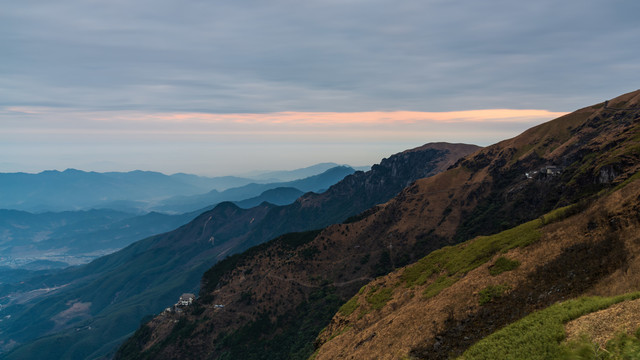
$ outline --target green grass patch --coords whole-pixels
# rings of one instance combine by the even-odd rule
[[[338,312],[344,316],[348,316],[352,314],[358,307],[359,306],[357,297],[353,297],[348,301],[341,306]]]
[[[583,199],[573,204],[555,209],[540,217],[542,225],[547,225],[556,222],[560,221],[581,212],[588,207],[590,203],[591,203],[589,199]]]
[[[613,190],[614,191],[616,191],[626,186],[632,182],[636,180],[640,179],[640,171],[631,176],[623,182],[616,186]]]
[[[381,288],[371,292],[366,296],[366,301],[370,304],[373,309],[377,310],[382,309],[391,298],[394,288]]]
[[[573,360],[585,360],[589,359],[606,360],[640,359],[640,328],[632,336],[624,333],[618,333],[614,338],[607,342],[603,349],[600,345],[591,341],[585,333],[578,339],[561,345],[561,351],[560,359]]]
[[[435,251],[423,258],[413,265],[406,267],[401,277],[406,286],[421,285],[427,282],[432,275],[444,272],[450,279],[446,281],[451,285],[464,274],[487,262],[497,253],[504,252],[517,247],[523,247],[538,241],[541,235],[539,229],[543,223],[539,218],[491,236],[482,236],[455,246],[448,246]]]
[[[459,358],[468,360],[475,359],[533,359],[537,360],[556,359],[562,359],[566,351],[561,343],[565,337],[564,324],[583,315],[607,308],[622,301],[640,298],[640,291],[629,294],[612,297],[584,297],[555,304],[543,310],[535,312],[524,318],[495,332],[481,340],[471,347]]]
[[[489,269],[489,275],[496,276],[502,273],[516,269],[520,264],[520,262],[516,260],[512,260],[501,255]]]
[[[443,290],[449,287],[459,280],[459,278],[455,276],[439,276],[434,282],[427,286],[423,292],[423,298],[428,299],[437,295]]]
[[[491,302],[495,299],[503,296],[506,291],[510,290],[511,287],[507,284],[503,284],[501,285],[492,285],[488,286],[479,292],[479,304],[484,305]]]

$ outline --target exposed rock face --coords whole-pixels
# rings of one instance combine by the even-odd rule
[[[606,183],[610,183],[617,178],[620,174],[613,167],[609,166],[605,166],[600,169],[598,179],[598,183],[602,184]]]

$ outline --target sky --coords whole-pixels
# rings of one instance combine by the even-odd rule
[[[203,0],[31,0],[3,2],[0,14],[0,172],[33,171],[72,168],[100,171],[154,170],[167,173],[184,172],[206,175],[239,174],[256,170],[292,169],[329,161],[357,166],[370,165],[396,152],[434,141],[463,142],[485,146],[513,136],[532,126],[640,87],[640,49],[638,45],[640,2],[633,0],[504,1],[500,0],[339,0],[249,0],[227,1]]]

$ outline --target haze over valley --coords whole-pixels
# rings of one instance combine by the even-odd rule
[[[138,171],[125,173],[91,173],[70,169],[61,172],[49,171],[37,174],[11,173],[0,174],[1,192],[0,229],[1,239],[0,266],[34,270],[41,270],[82,264],[120,249],[137,240],[174,229],[188,222],[204,211],[222,202],[230,201],[243,208],[256,206],[265,201],[275,205],[289,204],[306,192],[322,192],[345,176],[355,172],[353,168],[332,163],[324,163],[301,169],[256,174],[256,179],[231,176],[212,178],[183,174],[168,176],[159,173]],[[289,180],[297,176],[307,176],[296,180]]]

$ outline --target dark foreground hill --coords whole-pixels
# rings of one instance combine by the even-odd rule
[[[460,354],[492,331],[557,301],[587,294],[615,295],[633,289],[640,281],[637,261],[638,221],[640,153],[640,90],[578,111],[533,128],[516,137],[472,153],[445,172],[416,182],[390,201],[373,208],[343,224],[329,226],[320,231],[286,235],[217,264],[204,274],[202,291],[195,303],[179,312],[164,312],[142,327],[120,349],[117,359],[219,358],[266,359],[294,358],[353,359],[446,358]],[[493,356],[484,348],[473,353]],[[528,356],[526,351],[518,353],[514,358]],[[552,332],[554,342],[563,337]],[[443,247],[470,240],[462,245]]]
[[[389,157],[367,172],[356,172],[320,194],[307,193],[290,205],[276,206],[265,203],[251,209],[242,209],[230,203],[223,203],[204,213],[188,224],[174,231],[137,242],[120,251],[96,260],[87,265],[61,272],[55,276],[33,279],[29,284],[22,284],[21,291],[4,298],[3,314],[11,315],[0,323],[2,347],[11,352],[3,354],[3,358],[14,359],[38,358],[61,359],[93,358],[108,355],[139,326],[141,319],[147,315],[156,313],[176,302],[180,293],[197,291],[202,274],[219,260],[285,233],[323,227],[343,220],[375,205],[386,201],[417,179],[432,175],[444,170],[461,157],[477,150],[477,146],[458,144],[431,144]]]

